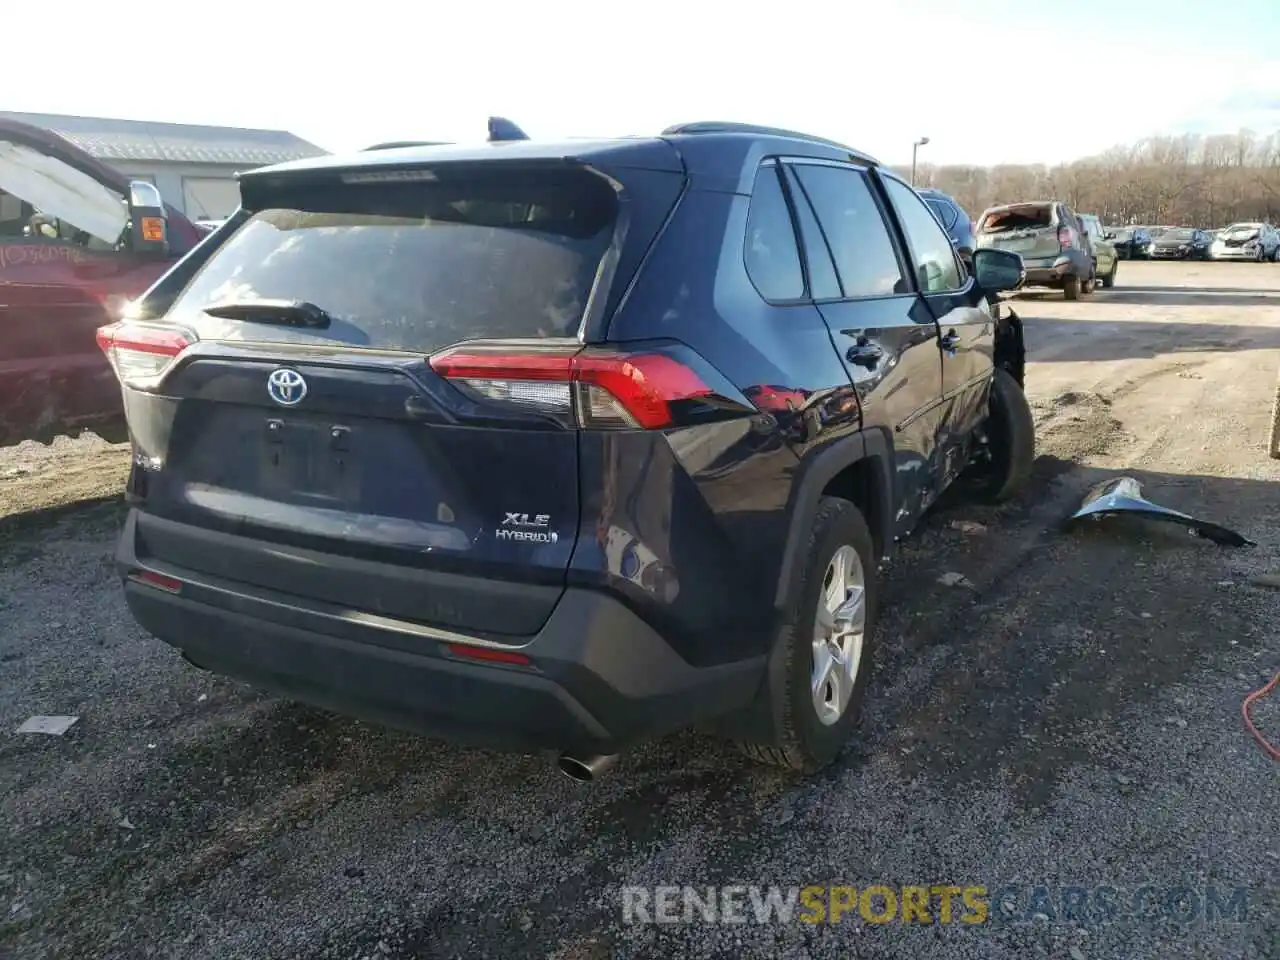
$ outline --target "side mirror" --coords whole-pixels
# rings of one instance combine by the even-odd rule
[[[154,184],[140,180],[130,182],[129,206],[130,220],[130,247],[133,252],[150,259],[166,259],[169,255],[169,244],[167,234],[167,220],[163,199]]]
[[[1025,280],[1025,269],[1021,256],[1013,252],[992,248],[980,248],[973,253],[973,274],[979,286],[989,292],[1013,291],[1021,287]]]

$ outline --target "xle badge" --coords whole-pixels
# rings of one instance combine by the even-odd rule
[[[558,533],[548,530],[550,519],[549,515],[530,515],[526,513],[506,512],[503,521],[495,533],[496,539],[540,543],[558,543]]]

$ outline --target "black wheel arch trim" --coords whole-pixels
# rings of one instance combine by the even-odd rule
[[[888,430],[881,428],[867,428],[831,442],[820,450],[810,453],[800,462],[787,507],[787,532],[775,596],[775,608],[780,611],[788,609],[798,585],[804,559],[800,554],[823,492],[829,482],[844,470],[862,461],[871,461],[875,468],[870,475],[879,509],[876,517],[864,517],[881,552],[887,552],[893,541],[893,520],[895,509],[893,474],[893,444]]]

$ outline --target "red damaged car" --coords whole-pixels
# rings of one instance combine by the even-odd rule
[[[206,235],[177,210],[164,204],[154,184],[132,181],[55,133],[15,121],[0,120],[0,447],[28,439],[47,440],[58,434],[89,426],[112,439],[123,438],[120,388],[94,336],[98,327],[118,319],[122,306],[145,290]]]

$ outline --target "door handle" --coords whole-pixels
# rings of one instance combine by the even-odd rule
[[[884,355],[884,351],[882,347],[863,338],[859,338],[859,342],[849,348],[846,355],[847,361],[853,364],[870,368],[875,366]]]
[[[941,348],[949,354],[954,354],[959,344],[959,336],[955,330],[951,330],[946,334],[940,337],[939,342]]]

